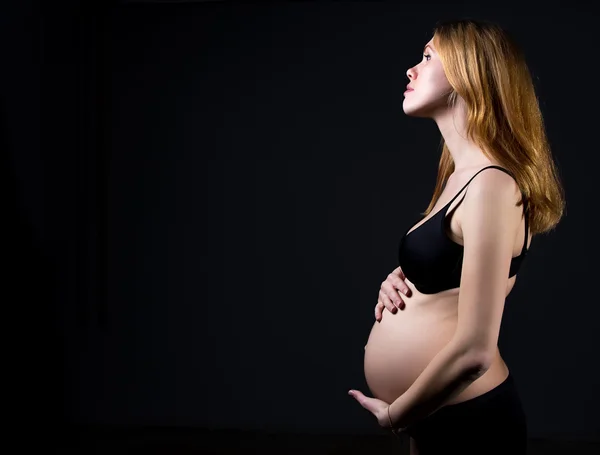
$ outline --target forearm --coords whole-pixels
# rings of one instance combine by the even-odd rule
[[[485,362],[479,360],[481,357],[475,355],[466,348],[460,348],[455,342],[450,342],[435,356],[405,393],[398,397],[390,406],[390,415],[395,428],[404,428],[428,416],[437,410],[449,400],[461,392],[486,371]]]

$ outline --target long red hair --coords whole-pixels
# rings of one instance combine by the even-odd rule
[[[562,216],[566,205],[564,192],[546,135],[543,120],[531,75],[523,55],[509,35],[496,24],[485,21],[469,19],[438,22],[434,29],[433,41],[442,62],[446,76],[454,91],[448,100],[450,104],[454,103],[457,95],[464,99],[467,112],[467,136],[479,146],[488,158],[492,158],[513,174],[527,202],[529,224],[532,234],[542,233],[555,228]],[[427,216],[433,208],[454,168],[454,161],[442,138],[442,150],[435,189],[432,199],[423,215]]]

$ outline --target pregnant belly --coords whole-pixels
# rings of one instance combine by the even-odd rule
[[[365,350],[364,363],[364,371],[367,384],[373,396],[390,403],[407,390],[437,353],[452,339],[456,326],[456,316],[455,305],[438,305],[431,301],[423,307],[416,302],[407,302],[406,308],[393,314],[385,308],[381,322],[375,322],[371,330]]]

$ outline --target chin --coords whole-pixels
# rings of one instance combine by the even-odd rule
[[[429,100],[418,102],[418,100],[414,99],[405,98],[402,105],[404,113],[408,116],[414,117],[425,118],[433,118],[435,113],[442,107],[440,102],[433,100]]]
[[[430,116],[428,110],[426,109],[420,108],[422,109],[411,107],[407,107],[403,106],[403,110],[405,114],[405,115],[413,117],[424,118],[429,118]]]

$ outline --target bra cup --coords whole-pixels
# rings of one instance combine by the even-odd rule
[[[419,291],[425,294],[432,294],[448,289],[459,287],[462,270],[462,265],[464,246],[455,241],[450,235],[454,235],[451,229],[452,217],[466,195],[466,190],[460,201],[449,210],[453,202],[465,190],[472,179],[480,172],[490,167],[501,169],[511,175],[508,171],[496,166],[489,166],[476,173],[451,200],[448,204],[420,225],[411,231],[410,230],[415,224],[411,224],[401,239],[398,250],[399,263],[408,279],[412,282]],[[526,218],[526,234],[522,252],[517,256],[512,258],[509,273],[509,278],[516,274],[527,252],[528,231]],[[437,217],[442,218],[436,222],[429,223]],[[417,223],[423,220],[422,215]]]

